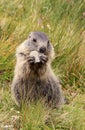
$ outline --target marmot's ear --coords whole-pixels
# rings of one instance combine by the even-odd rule
[[[51,42],[50,45],[50,61],[52,61],[55,57],[54,47],[53,46]]]
[[[30,32],[28,36],[28,38],[32,38],[31,37],[32,32]]]
[[[56,58],[55,57],[55,54],[53,45],[51,43],[52,48],[52,52],[51,56],[52,54],[52,59]]]
[[[47,48],[51,47],[50,46],[50,41],[48,39],[47,44]]]

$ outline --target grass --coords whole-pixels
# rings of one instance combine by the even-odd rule
[[[18,108],[13,102],[10,96],[10,90],[6,89],[5,90],[2,89],[0,93],[1,97],[0,101],[0,129],[3,130],[7,125],[8,127],[8,129],[14,129],[12,128],[19,130],[84,130],[85,128],[85,96],[83,93],[82,95],[78,94],[70,96],[70,103],[71,104],[62,106],[59,110],[55,109],[52,109],[45,105],[39,101],[36,105],[32,103],[30,104],[29,104],[28,108],[25,104],[22,108]],[[4,91],[4,94],[3,92]]]
[[[85,1],[83,0],[53,0],[55,1],[47,0],[17,0],[12,1],[8,0],[1,0],[0,3],[0,50],[1,48],[0,55],[0,111],[0,129],[3,130],[6,125],[10,125],[8,129],[13,129],[13,127],[18,130],[57,130],[85,130],[85,124],[85,96]],[[35,105],[33,104],[29,104],[29,107],[23,106],[22,109],[17,107],[13,102],[11,98],[10,89],[10,85],[12,81],[15,62],[15,52],[16,46],[25,40],[30,32],[36,30],[43,31],[49,36],[50,40],[53,44],[55,51],[55,59],[52,64],[53,69],[56,75],[58,75],[61,79],[62,86],[65,96],[69,99],[69,104],[64,106],[59,110],[53,110],[44,105],[39,102]]]

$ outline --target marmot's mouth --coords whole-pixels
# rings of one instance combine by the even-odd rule
[[[32,70],[39,71],[37,70],[42,69],[42,67],[43,67],[45,63],[44,64],[41,62],[37,62],[39,63],[30,63],[30,69]]]
[[[46,63],[38,62],[40,63],[32,63],[30,66],[30,70],[31,74],[38,75],[36,76],[41,76],[45,74],[46,70]]]

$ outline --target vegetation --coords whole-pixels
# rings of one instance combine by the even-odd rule
[[[14,1],[6,0],[0,0],[0,50],[1,48],[0,55],[0,130],[2,130],[6,128],[12,130],[13,128],[17,130],[85,130],[85,0],[12,0]],[[29,32],[37,30],[44,32],[49,36],[50,40],[53,44],[55,49],[55,59],[52,64],[54,72],[60,77],[64,94],[68,100],[69,104],[63,106],[58,110],[49,108],[45,106],[39,102],[35,105],[36,104],[29,104],[29,107],[23,105],[22,108],[18,108],[13,102],[11,98],[10,85],[12,81],[15,62],[15,54],[16,46],[25,40],[28,36]]]

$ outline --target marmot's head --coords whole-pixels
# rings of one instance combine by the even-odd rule
[[[29,48],[30,54],[28,58],[28,60],[30,64],[31,69],[36,71],[37,72],[42,70],[44,72],[46,68],[45,66],[46,66],[48,62],[49,64],[52,60],[54,56],[54,51],[53,47],[48,38],[44,33],[40,32],[34,32],[30,33],[30,34],[27,41],[29,42],[26,42],[26,46],[30,47]]]
[[[31,53],[31,51],[36,51],[40,53],[41,54],[42,54],[46,55],[49,61],[51,61],[54,57],[54,51],[53,47],[48,38],[44,33],[40,32],[33,32],[29,34],[27,46],[28,45]]]

